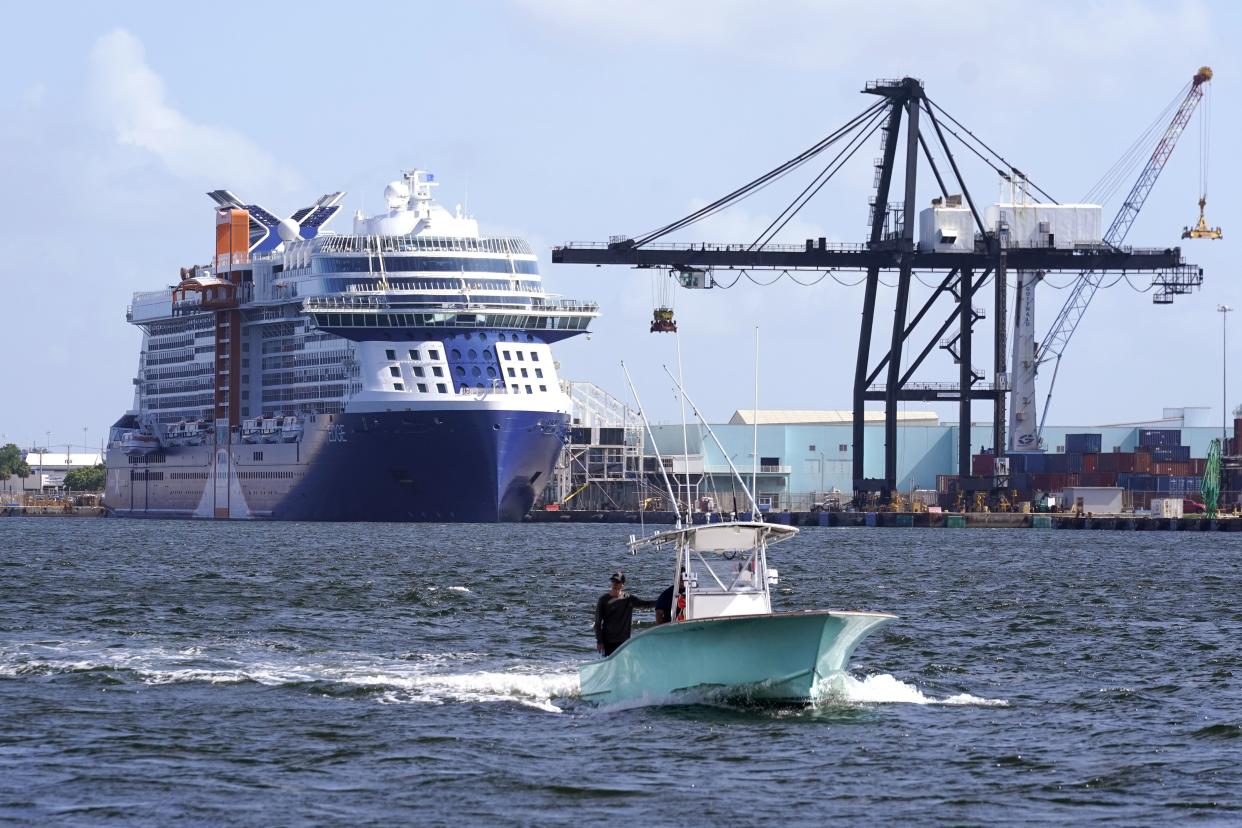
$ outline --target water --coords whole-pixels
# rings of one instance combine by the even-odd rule
[[[565,824],[614,818],[638,824],[824,823],[960,823],[1111,821],[1120,825],[1242,821],[1241,538],[1231,534],[938,530],[809,529],[773,550],[783,608],[839,607],[895,611],[902,619],[860,647],[851,669],[809,710],[768,710],[716,705],[599,709],[577,699],[576,663],[594,655],[589,616],[611,570],[622,566],[639,596],[655,597],[670,565],[663,557],[625,555],[626,526],[448,526],[170,523],[114,520],[9,519],[0,521],[0,819],[19,823],[163,825],[178,819],[196,824]]]

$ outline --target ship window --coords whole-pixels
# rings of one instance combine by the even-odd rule
[[[471,376],[477,377],[481,376],[481,372],[479,366],[472,366],[471,371]]]
[[[546,385],[540,385],[539,387],[541,392],[545,392],[548,390],[547,389]]]
[[[525,388],[526,393],[534,393],[532,392],[532,388],[530,385],[526,385]]]
[[[480,340],[486,340],[487,338],[487,333],[485,332],[480,332],[479,335]]]
[[[447,387],[445,383],[437,383],[436,385],[438,393],[447,393]]]
[[[415,366],[413,369],[414,375],[418,377],[422,377],[426,375],[423,367],[419,366]]]
[[[486,360],[491,360],[492,354],[488,348],[483,351],[483,358]]]
[[[532,351],[531,353],[531,357],[532,361],[537,361],[539,360],[539,356],[537,352]]]
[[[513,367],[509,367],[507,370],[509,376],[511,377],[515,377],[516,375],[515,369]]]
[[[433,360],[439,360],[439,354],[438,350],[430,349],[429,352],[429,359]]]
[[[253,454],[253,461],[257,462],[263,460],[263,451],[254,451]]]
[[[469,359],[473,360],[477,359],[477,352],[473,349],[469,349],[467,353],[469,358]]]
[[[418,391],[422,393],[427,393],[427,385],[424,383],[418,383],[417,386]]]
[[[396,366],[390,366],[389,371],[390,369],[390,374],[394,377],[400,377],[401,373],[400,368]]]
[[[456,374],[459,376],[465,376],[465,368],[460,365],[456,367]]]
[[[520,362],[524,360],[524,354],[522,351],[518,351],[517,354],[517,358]]]
[[[489,365],[486,370],[489,377],[496,377],[496,369]]]
[[[511,385],[513,386],[510,386],[513,393],[520,393],[519,386],[515,385]]]
[[[451,355],[454,360],[460,360],[462,355],[459,349],[454,348],[451,352]]]
[[[404,391],[404,387],[403,383],[399,382],[393,383],[393,387],[395,391]]]
[[[502,354],[504,359],[508,360],[511,358],[510,353],[508,350],[506,350],[502,352]]]
[[[420,360],[419,350],[409,350],[409,359],[416,361]]]
[[[522,368],[521,371],[521,375],[522,377],[526,377],[528,376],[528,372],[526,368]]]
[[[543,377],[543,373],[541,368],[536,368],[535,371],[535,375],[538,379]]]
[[[390,349],[385,351],[386,359],[391,360],[396,360],[395,350]]]
[[[433,375],[439,377],[444,376],[443,369],[439,366],[433,366]]]

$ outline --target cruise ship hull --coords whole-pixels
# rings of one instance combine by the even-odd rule
[[[145,458],[130,457],[118,450],[109,451],[105,505],[117,516],[343,521],[504,522],[521,521],[548,480],[562,446],[567,417],[562,413],[496,410],[421,410],[308,416],[301,439],[294,443],[210,445],[174,448]]]

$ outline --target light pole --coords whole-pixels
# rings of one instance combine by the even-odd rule
[[[1221,447],[1223,452],[1227,438],[1227,419],[1228,415],[1227,396],[1227,314],[1234,309],[1230,306],[1222,304],[1216,309],[1221,313],[1222,321],[1222,442]],[[1236,454],[1239,447],[1235,447]]]

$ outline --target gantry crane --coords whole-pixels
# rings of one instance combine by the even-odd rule
[[[1031,246],[1010,243],[1005,233],[988,229],[946,139],[946,132],[965,144],[953,126],[979,140],[928,96],[920,79],[908,78],[870,82],[862,91],[879,99],[843,126],[785,163],[692,214],[638,237],[614,236],[609,243],[566,244],[553,249],[552,262],[673,269],[684,285],[712,285],[711,269],[828,270],[865,270],[865,288],[853,393],[853,484],[858,504],[877,494],[887,503],[897,488],[897,408],[901,401],[958,401],[962,436],[958,441],[959,480],[967,490],[991,489],[1006,482],[999,479],[971,480],[969,425],[973,401],[992,401],[994,408],[994,446],[999,454],[1005,449],[1005,396],[1009,390],[1006,352],[1006,274],[1009,269],[1087,273],[1148,271],[1167,279],[1188,279],[1199,271],[1185,263],[1178,248],[1132,249],[1110,244],[1084,244],[1071,247]],[[796,246],[772,244],[773,237],[877,131],[881,134],[881,157],[876,161],[875,194],[870,203],[868,240],[859,244],[829,244],[824,237]],[[813,180],[754,242],[737,244],[661,243],[655,241],[737,202],[812,159],[826,157],[833,148],[837,151]],[[920,157],[925,159],[943,199],[963,198],[973,220],[974,236],[948,248],[916,245],[914,227]],[[993,300],[993,380],[988,384],[972,364],[972,332],[980,316],[972,302],[990,281]],[[897,286],[888,350],[874,362],[872,342],[880,274],[895,270]],[[880,479],[865,475],[865,403],[884,402],[884,474]],[[911,382],[924,360],[956,323],[953,353],[959,376],[952,382]],[[939,299],[947,298],[955,307],[903,371],[901,355]],[[940,279],[931,296],[911,314],[911,284],[914,271],[936,272]],[[904,118],[905,126],[901,202],[889,203]],[[1007,171],[992,165],[1002,176],[1028,178],[1010,165]],[[934,148],[948,164],[949,179],[937,165]]]
[[[1037,448],[1040,443],[1062,357],[1105,275],[1092,270],[1080,274],[1067,299],[1038,348],[1030,343],[1031,362],[1015,359],[1014,372],[1014,418],[1010,433],[1010,449]],[[1213,76],[1212,70],[1204,65],[1192,78],[1189,89],[1171,119],[1163,135],[1103,237],[1106,244],[1117,248],[1123,243],[1204,94],[1204,86]],[[1168,273],[1170,278],[1156,279],[1153,301],[1158,304],[1170,304],[1175,296],[1187,293],[1201,282],[1195,273]],[[1049,362],[1055,362],[1037,432],[1034,428],[1035,381],[1039,368]],[[1213,237],[1202,216],[1205,197],[1200,200],[1200,223],[1207,232],[1199,235],[1198,228],[1185,230],[1183,238],[1219,238],[1219,227]],[[1029,301],[1031,294],[1025,288],[1028,277],[1019,279],[1018,302]],[[1018,411],[1020,405],[1030,411]]]

